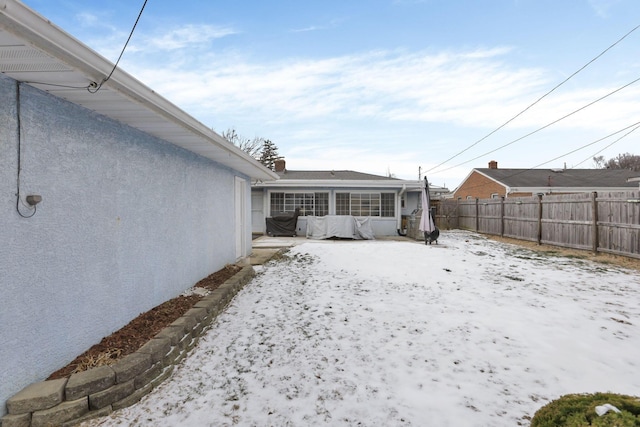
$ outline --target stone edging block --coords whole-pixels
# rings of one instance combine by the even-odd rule
[[[126,356],[111,366],[104,366],[73,374],[68,378],[47,381],[31,384],[6,401],[8,414],[0,418],[0,427],[34,427],[56,425],[66,427],[97,417],[108,415],[115,410],[133,405],[171,375],[174,368],[196,344],[200,335],[205,331],[210,323],[231,300],[239,290],[256,275],[252,266],[245,266],[239,272],[197,303],[180,318],[165,328],[136,352]]]

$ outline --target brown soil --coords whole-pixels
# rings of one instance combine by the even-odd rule
[[[72,373],[79,372],[98,366],[113,364],[122,357],[135,352],[164,328],[176,320],[197,303],[203,296],[195,295],[180,296],[166,302],[137,317],[121,329],[106,337],[83,353],[66,366],[51,374],[47,380],[69,377]],[[211,291],[216,289],[228,279],[240,271],[242,267],[237,265],[227,265],[222,269],[199,281],[195,286]]]
[[[488,235],[484,235],[488,238],[500,242],[518,245],[528,249],[554,255],[588,260],[640,271],[640,259],[604,253],[595,254],[590,251],[581,250],[566,248],[543,244],[539,245],[535,242],[526,241],[503,237]]]

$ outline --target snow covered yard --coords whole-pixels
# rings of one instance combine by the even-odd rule
[[[640,391],[640,272],[575,259],[543,256],[520,247],[493,242],[470,232],[442,232],[439,246],[408,242],[374,241],[340,242],[308,242],[291,249],[283,259],[258,268],[258,276],[240,293],[169,379],[138,404],[87,425],[242,426],[527,426],[533,413],[547,402],[567,393],[606,391],[638,395]]]

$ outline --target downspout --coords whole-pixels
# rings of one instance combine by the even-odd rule
[[[405,235],[407,234],[402,232],[402,222],[401,203],[401,199],[407,189],[405,184],[403,184],[402,188],[398,196],[397,209],[398,214],[397,217],[397,234],[400,236],[407,236]]]

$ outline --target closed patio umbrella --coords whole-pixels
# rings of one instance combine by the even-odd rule
[[[422,214],[419,225],[419,231],[424,232],[425,244],[431,244],[432,241],[437,241],[439,235],[439,231],[434,222],[431,214],[429,186],[427,178],[425,175],[424,181],[425,181],[421,196],[422,204]]]

